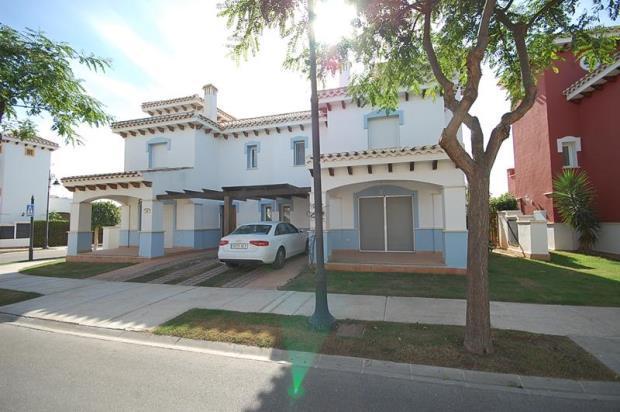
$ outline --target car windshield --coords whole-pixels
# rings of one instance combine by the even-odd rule
[[[272,225],[262,224],[256,224],[252,225],[243,225],[237,228],[232,234],[242,235],[249,234],[268,234],[271,229]]]

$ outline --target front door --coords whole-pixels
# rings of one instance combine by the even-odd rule
[[[164,231],[164,248],[172,248],[173,246],[174,233],[175,221],[175,206],[171,204],[164,204],[163,209],[163,215],[164,223],[163,221]]]
[[[361,197],[359,201],[360,251],[383,251],[410,252],[414,250],[413,229],[413,212],[411,196],[382,196],[378,197]]]

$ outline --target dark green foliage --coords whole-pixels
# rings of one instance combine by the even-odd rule
[[[553,194],[554,206],[558,211],[563,222],[569,225],[579,233],[579,238],[580,248],[587,250],[591,249],[597,240],[600,227],[594,204],[594,200],[596,195],[595,190],[588,177],[585,171],[576,171],[572,169],[567,169],[553,180]]]
[[[97,227],[111,226],[115,226],[120,223],[120,208],[115,204],[109,201],[103,201],[99,202],[92,202],[92,215],[91,226],[93,230]]]
[[[110,65],[108,60],[76,51],[69,44],[50,40],[43,32],[27,29],[22,32],[0,23],[0,130],[23,138],[34,137],[37,133],[34,124],[27,119],[18,119],[18,110],[22,109],[27,117],[36,116],[46,112],[52,119],[52,129],[71,143],[81,143],[75,129],[79,124],[84,123],[91,126],[101,126],[112,120],[104,111],[101,103],[87,94],[81,80],[76,77],[70,65],[77,63],[95,71],[105,71]]]
[[[517,210],[518,208],[517,202],[513,195],[509,193],[505,193],[499,196],[490,198],[490,212],[493,213],[500,211],[507,210]]]
[[[66,246],[68,237],[69,226],[69,222],[65,220],[49,220],[49,241],[48,245],[52,247],[57,246]],[[44,245],[46,227],[45,225],[45,221],[34,221],[34,247],[43,247]]]

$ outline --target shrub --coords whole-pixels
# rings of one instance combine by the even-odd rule
[[[509,193],[505,193],[499,196],[490,198],[489,204],[490,206],[490,212],[493,213],[504,210],[518,210],[517,200]]]
[[[579,233],[579,246],[581,249],[588,250],[596,243],[600,226],[594,206],[595,190],[588,177],[584,171],[576,171],[572,169],[566,169],[553,180],[553,194],[554,206],[558,210],[561,220]]]

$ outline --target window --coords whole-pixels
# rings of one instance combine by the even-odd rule
[[[168,149],[168,145],[165,143],[159,143],[155,144],[149,144],[149,168],[152,169],[160,168],[164,167],[165,163],[166,152]]]
[[[368,119],[368,141],[369,149],[382,148],[391,148],[399,146],[399,134],[400,124],[398,116],[390,116],[388,117],[377,117]]]
[[[287,229],[289,231],[287,232],[292,234],[299,233],[299,231],[296,227],[289,223],[286,223]]]
[[[277,226],[274,234],[277,236],[280,235],[288,234],[288,232],[287,228],[285,224],[278,224]]]
[[[284,222],[290,222],[291,218],[291,205],[285,204],[284,204],[280,206],[280,220]]]
[[[16,236],[14,236],[18,239],[23,238],[29,238],[30,236],[30,224],[28,223],[17,223],[16,226]]]
[[[254,144],[247,146],[247,168],[250,169],[256,169],[257,167],[257,160],[258,146]]]
[[[557,151],[561,154],[562,158],[562,164],[564,168],[574,168],[579,167],[578,163],[578,159],[577,152],[581,151],[581,140],[579,137],[567,136],[557,140]]]
[[[11,226],[0,226],[0,239],[14,239],[14,230],[15,232],[14,226],[10,225]]]
[[[272,205],[262,205],[261,208],[261,220],[264,221],[272,221]]]
[[[232,234],[238,234],[242,235],[249,234],[267,234],[270,232],[272,225],[264,225],[258,224],[256,225],[243,225],[237,228]]]
[[[567,142],[562,144],[563,167],[567,168],[571,168],[578,167],[577,156],[575,144],[571,142]]]
[[[35,151],[34,148],[25,148],[25,155],[33,157],[35,155]]]
[[[305,163],[305,143],[302,139],[301,141],[295,141],[294,144],[294,165],[297,166],[303,166]]]

